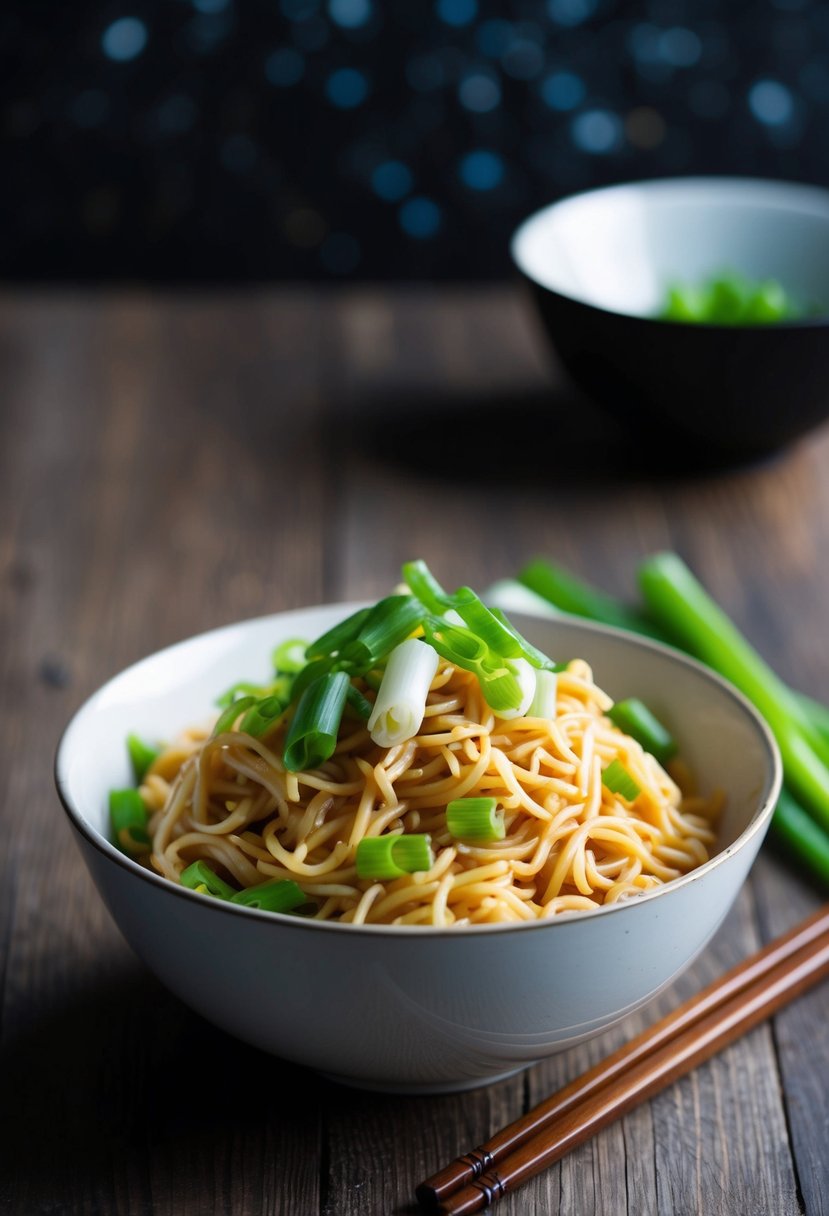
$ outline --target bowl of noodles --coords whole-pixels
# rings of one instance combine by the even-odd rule
[[[646,1002],[687,966],[727,915],[763,839],[780,785],[780,761],[769,729],[743,696],[709,670],[664,646],[584,621],[505,617],[465,588],[447,596],[419,562],[408,564],[408,588],[375,604],[318,606],[228,626],[171,646],[116,675],[81,707],[64,732],[56,759],[57,788],[88,869],[125,939],[170,990],[218,1027],[264,1050],[354,1085],[405,1092],[456,1091],[496,1080],[603,1030]]]

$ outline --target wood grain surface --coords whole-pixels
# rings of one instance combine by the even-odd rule
[[[701,477],[681,475],[628,440],[561,387],[523,298],[506,289],[313,291],[298,289],[212,296],[8,294],[0,299],[0,1057],[0,1211],[7,1213],[311,1216],[411,1214],[416,1182],[506,1123],[725,969],[817,907],[821,895],[768,845],[715,941],[673,988],[618,1028],[496,1086],[454,1097],[400,1098],[350,1091],[237,1043],[205,1023],[166,992],[133,956],[106,915],[79,858],[51,784],[58,735],[73,711],[100,683],[133,660],[179,638],[238,619],[316,602],[382,594],[396,581],[402,559],[423,555],[444,580],[485,586],[536,554],[549,554],[617,594],[631,594],[636,559],[662,546],[678,549],[788,682],[829,701],[829,431],[820,432],[772,463]],[[829,1213],[829,992],[824,985],[560,1162],[500,1205],[501,1213],[560,1213],[569,1216],[787,1216]]]

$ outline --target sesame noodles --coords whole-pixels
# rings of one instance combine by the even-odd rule
[[[677,761],[671,772],[685,786],[685,795],[656,759],[607,719],[612,700],[595,685],[589,664],[577,658],[559,673],[555,718],[500,718],[487,706],[476,676],[442,659],[429,689],[423,721],[415,737],[386,749],[374,743],[360,718],[344,716],[333,756],[311,772],[287,772],[281,754],[289,715],[283,714],[261,738],[230,729],[212,738],[207,730],[191,730],[159,755],[144,779],[140,793],[150,811],[151,866],[175,882],[185,867],[200,858],[243,889],[275,879],[294,879],[314,907],[312,918],[353,924],[456,925],[526,921],[594,908],[639,894],[686,873],[707,861],[722,797],[693,797]],[[387,881],[358,878],[355,855],[359,840],[383,833],[427,833],[434,852],[432,868]],[[452,799],[493,796],[504,812],[505,839],[475,845],[454,840],[446,825],[446,806]],[[640,790],[632,801],[602,785],[602,774],[614,760],[620,760]]]

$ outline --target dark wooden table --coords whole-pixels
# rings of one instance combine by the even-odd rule
[[[62,725],[92,689],[127,663],[174,640],[240,618],[316,602],[385,593],[406,557],[424,555],[443,579],[483,586],[545,552],[618,593],[630,593],[635,559],[660,547],[678,548],[787,679],[829,700],[829,431],[821,432],[772,464],[702,478],[672,477],[661,462],[633,459],[603,422],[550,387],[556,379],[524,301],[508,290],[284,290],[217,296],[7,294],[0,302],[0,677],[0,807],[0,999],[2,1003],[0,1206],[4,1213],[231,1213],[242,1216],[411,1212],[415,1184],[445,1160],[475,1144],[724,969],[819,905],[820,893],[766,847],[727,922],[691,970],[650,1008],[606,1035],[491,1088],[456,1097],[399,1098],[349,1091],[232,1041],[180,1005],[136,960],[111,924],[76,852],[52,787],[51,760]],[[829,990],[824,986],[616,1125],[502,1204],[502,1213],[787,1215],[829,1213]]]

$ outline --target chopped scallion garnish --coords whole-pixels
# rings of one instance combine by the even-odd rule
[[[265,686],[255,684],[249,681],[238,681],[215,699],[215,705],[220,708],[227,708],[240,698],[240,694],[258,697],[264,696],[267,690]]]
[[[502,716],[519,708],[526,697],[526,690],[517,677],[514,667],[518,660],[507,660],[491,651],[483,641],[468,628],[452,624],[438,618],[430,617],[424,623],[424,631],[427,641],[447,661],[477,675],[485,699],[494,712]],[[526,704],[532,699],[531,689]]]
[[[550,720],[556,717],[558,678],[555,672],[544,670],[536,672],[536,679],[535,690],[532,701],[527,711],[527,716]]]
[[[375,666],[400,643],[409,637],[422,622],[427,612],[417,599],[409,595],[393,595],[380,600],[370,611],[360,629],[358,636],[343,649],[342,657],[352,672],[358,675]]]
[[[256,697],[249,695],[235,701],[225,709],[219,717],[213,729],[213,738],[232,730],[238,718],[256,703]]]
[[[505,839],[505,827],[503,813],[497,810],[497,800],[492,797],[471,797],[451,801],[446,808],[447,827],[454,838],[463,841],[482,843]]]
[[[623,731],[664,764],[677,752],[677,745],[673,737],[642,701],[636,698],[630,698],[615,703],[606,715]]]
[[[268,731],[275,723],[287,706],[286,701],[278,696],[270,696],[258,701],[246,711],[238,730],[258,738]]]
[[[438,654],[429,644],[417,639],[409,638],[396,646],[389,655],[385,671],[368,723],[372,740],[380,746],[388,748],[408,740],[416,735],[422,723],[428,692],[438,666]]]
[[[619,794],[628,801],[634,801],[641,791],[639,786],[619,759],[615,759],[602,773],[602,783],[608,791]]]
[[[307,903],[309,899],[295,881],[277,879],[244,889],[232,895],[231,903],[273,912],[289,912]]]
[[[160,753],[159,749],[148,744],[135,734],[130,732],[127,737],[127,746],[136,784],[141,784],[148,770]]]
[[[350,681],[345,672],[329,672],[312,683],[302,694],[286,735],[283,756],[286,768],[290,771],[303,771],[317,767],[332,755],[336,747],[338,733]]]
[[[307,643],[301,639],[288,639],[275,648],[272,657],[273,666],[277,673],[295,674],[305,667],[307,661],[306,657]]]
[[[346,701],[348,706],[361,718],[367,721],[371,715],[372,709],[372,704],[353,684],[349,683],[346,694]]]
[[[423,560],[419,559],[405,563],[402,568],[402,577],[413,593],[428,610],[432,614],[440,616],[450,605],[450,598],[432,574]]]
[[[180,876],[180,881],[183,886],[201,893],[207,893],[214,897],[226,900],[232,899],[237,892],[216,874],[202,859],[191,864],[183,870]]]
[[[327,658],[338,653],[358,636],[361,627],[373,609],[366,607],[353,614],[333,627],[306,648],[305,656],[308,661],[321,658]]]
[[[130,856],[134,856],[148,852],[150,842],[147,828],[149,813],[138,791],[133,788],[109,791],[109,812],[113,841],[120,850]]]
[[[375,878],[385,880],[401,877],[408,873],[429,870],[434,863],[429,835],[420,834],[390,835],[374,837],[365,837],[359,841],[356,851],[356,867],[358,877],[362,879]]]

